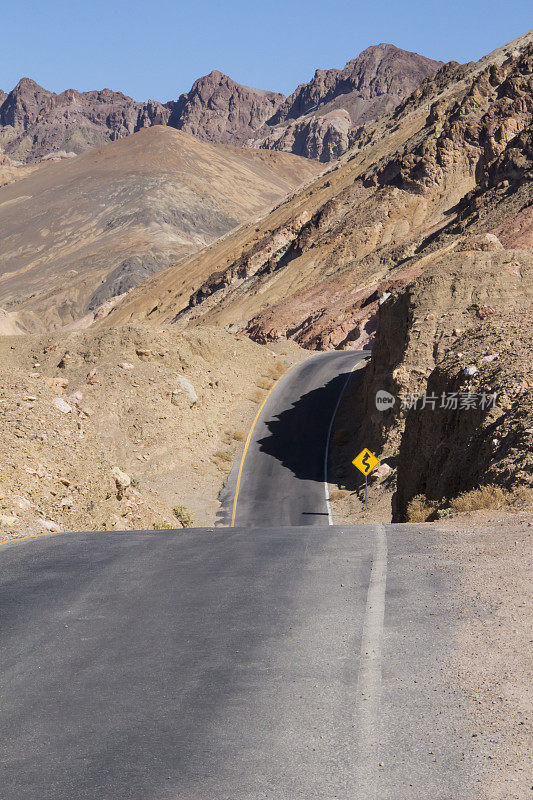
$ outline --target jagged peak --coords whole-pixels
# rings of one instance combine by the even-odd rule
[[[28,77],[22,77],[18,82],[14,88],[11,93],[20,93],[30,91],[37,91],[48,94],[52,94],[54,93],[46,89],[32,79]]]

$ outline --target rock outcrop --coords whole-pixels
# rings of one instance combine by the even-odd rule
[[[76,154],[153,125],[169,125],[205,141],[287,151],[325,162],[336,158],[348,149],[365,121],[372,120],[395,105],[441,63],[388,45],[379,45],[368,49],[342,69],[318,70],[309,84],[303,84],[287,99],[283,94],[242,85],[216,70],[196,80],[190,90],[177,99],[163,104],[153,100],[141,103],[121,93],[106,89],[79,93],[71,88],[57,95],[28,78],[23,78],[10,93],[0,92],[0,141],[6,153],[25,163],[35,162],[55,154]]]
[[[402,50],[390,44],[380,44],[366,49],[356,58],[349,61],[343,69],[316,70],[313,80],[299,86],[278,109],[261,132],[258,146],[289,151],[326,162],[339,157],[357,138],[365,122],[372,121],[391,110],[443,64],[414,53]]]
[[[375,117],[375,100],[382,106],[382,110],[396,106],[400,99],[411,93],[423,80],[436,71],[442,63],[408,51],[402,50],[390,44],[379,44],[366,49],[358,57],[347,62],[343,69],[316,70],[314,78],[308,83],[300,85],[286,100],[269,122],[273,125],[303,116],[313,111],[327,107],[343,108],[347,110],[354,124]]]
[[[177,101],[167,103],[170,113],[168,124],[193,135],[205,141],[242,145],[246,145],[250,139],[254,138],[258,129],[270,118],[285,98],[283,94],[257,89],[241,85],[219,71],[215,70],[207,75],[195,81],[190,91],[181,95]]]
[[[78,154],[85,150],[128,135],[142,128],[156,124],[166,124],[170,111],[161,104],[151,100],[146,103],[140,103],[121,93],[105,89],[98,91],[80,92],[70,89],[58,94],[45,89],[29,78],[23,78],[10,93],[0,100],[0,120],[2,139],[5,151],[8,155],[25,162],[37,161],[50,154],[61,152]]]

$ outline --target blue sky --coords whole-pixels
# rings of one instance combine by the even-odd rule
[[[182,92],[188,90],[194,79],[217,68],[244,84],[290,93],[298,83],[311,79],[315,68],[339,67],[370,45],[386,41],[440,60],[472,61],[533,27],[532,0],[449,0],[366,1],[358,0],[282,0],[222,2],[194,2],[103,0],[22,0],[4,5],[2,12],[2,57],[0,63],[0,88],[9,91],[21,77],[28,76],[55,92],[69,87],[84,90],[107,87],[120,90],[138,99],[174,100]]]

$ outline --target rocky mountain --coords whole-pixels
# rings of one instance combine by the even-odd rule
[[[29,78],[23,78],[8,95],[0,96],[0,146],[7,155],[24,162],[36,161],[54,154],[76,154],[128,135],[143,128],[156,124],[166,124],[170,112],[161,104],[154,101],[139,104],[121,93],[105,89],[100,91],[80,92],[70,89],[59,94],[46,90]]]
[[[379,45],[368,49],[342,69],[318,70],[310,83],[300,85],[288,99],[282,94],[243,86],[217,70],[195,81],[190,91],[164,104],[151,100],[145,103],[137,102],[119,92],[108,90],[80,92],[70,89],[58,94],[47,90],[28,78],[23,78],[9,94],[0,93],[0,149],[13,158],[26,163],[67,154],[76,154],[154,125],[169,125],[205,141],[286,151],[325,162],[334,159],[347,150],[360,133],[362,124],[391,109],[441,64],[390,45]]]
[[[42,165],[26,176],[0,188],[0,305],[4,310],[0,328],[4,332],[56,327],[76,323],[86,314],[86,322],[92,321],[99,308],[174,260],[205,246],[243,222],[263,212],[319,170],[318,164],[286,154],[239,149],[223,145],[212,145],[168,127],[156,126],[87,152],[78,157]]]
[[[336,159],[350,147],[360,133],[365,122],[372,121],[382,114],[392,109],[430,75],[440,67],[442,63],[388,44],[380,44],[366,49],[356,58],[349,61],[343,69],[317,70],[311,82],[300,85],[280,106],[260,134],[259,146],[274,149],[286,150],[323,161]]]
[[[240,85],[227,76],[216,70],[194,82],[190,92],[181,95],[177,101],[166,103],[171,112],[168,124],[193,135],[205,141],[245,145],[254,137],[258,129],[269,119],[284,100],[284,95]]]

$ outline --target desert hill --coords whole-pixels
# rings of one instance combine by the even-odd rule
[[[318,171],[319,165],[290,155],[238,149],[230,146],[208,144],[169,127],[156,126],[70,159],[43,165],[29,175],[0,189],[0,225],[3,233],[0,245],[0,306],[31,329],[69,324],[128,290],[160,268],[205,245],[262,212]]]

